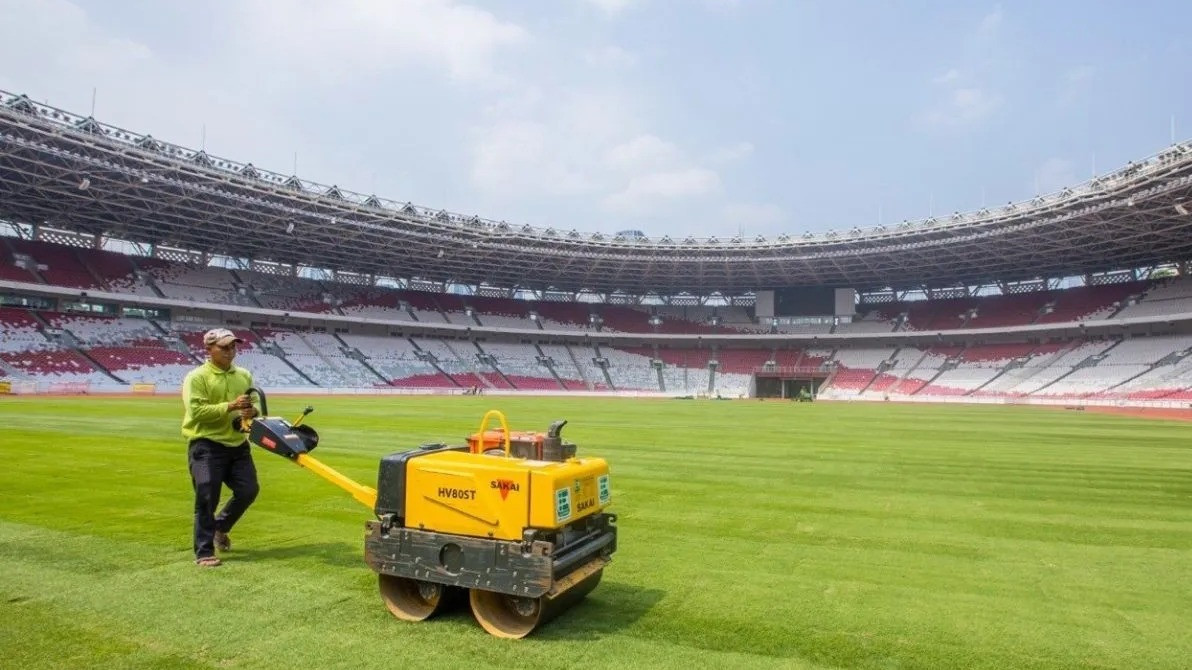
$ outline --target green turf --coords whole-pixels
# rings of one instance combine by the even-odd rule
[[[256,451],[264,493],[232,535],[237,545],[221,569],[198,570],[190,554],[190,494],[177,399],[0,398],[0,663],[7,667],[250,668],[636,668],[1188,668],[1192,659],[1192,425],[1030,408],[666,400],[323,397],[314,400],[322,461],[371,484],[379,456],[430,440],[460,441],[491,405],[505,410],[516,429],[543,429],[555,417],[571,419],[565,433],[585,454],[606,456],[613,470],[614,509],[620,516],[620,548],[600,587],[582,604],[524,641],[488,637],[465,611],[422,624],[399,623],[380,604],[374,577],[360,559],[365,510],[341,491],[281,459]],[[305,401],[278,397],[271,408],[289,415]]]

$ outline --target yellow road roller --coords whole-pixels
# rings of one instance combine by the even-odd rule
[[[293,422],[269,416],[264,393],[251,389],[260,398],[263,415],[240,426],[252,444],[288,459],[346,490],[376,515],[365,524],[364,560],[378,575],[381,598],[394,616],[405,621],[424,621],[466,597],[475,618],[488,633],[502,638],[522,638],[595,589],[616,548],[616,515],[604,511],[611,501],[608,463],[602,458],[577,457],[575,445],[561,439],[564,420],[553,423],[545,433],[510,432],[504,416],[495,410],[484,415],[478,432],[468,437],[465,445],[428,444],[391,454],[381,459],[376,489],[359,484],[309,455],[318,444],[318,433],[303,422],[311,407]],[[493,420],[499,422],[500,430],[488,430]]]

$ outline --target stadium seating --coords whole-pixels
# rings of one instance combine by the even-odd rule
[[[344,315],[364,318],[403,322],[413,322],[417,319],[408,311],[399,307],[399,297],[396,293],[387,295],[374,293],[370,294],[355,296],[340,304],[339,309]]]
[[[1032,324],[1039,318],[1045,306],[1054,300],[1051,292],[1044,291],[1019,294],[988,296],[976,299],[973,315],[967,320],[966,328],[998,328]]]
[[[103,378],[90,363],[74,352],[65,350],[51,351],[41,351],[13,352],[1,352],[0,357],[8,364],[19,369],[30,377],[54,381],[91,383],[101,381]]]
[[[496,361],[496,366],[509,380],[518,379],[521,383],[513,382],[514,388],[531,387],[540,390],[560,390],[560,385],[554,378],[549,368],[537,361],[538,353],[532,346],[510,343],[484,342],[480,346],[484,353],[493,357]]]
[[[1165,281],[1157,284],[1145,292],[1140,300],[1124,307],[1116,314],[1115,318],[1151,317],[1180,314],[1192,314],[1192,281],[1187,278],[1182,278]]]
[[[599,350],[609,362],[608,372],[616,389],[623,389],[661,391],[658,374],[651,364],[651,356],[646,352],[625,351],[612,347],[603,347]]]
[[[726,348],[718,349],[716,357],[718,362],[718,377],[725,373],[734,374],[749,375],[762,366],[771,359],[772,352],[768,350]]]
[[[1041,324],[1103,319],[1112,316],[1121,303],[1130,296],[1142,292],[1148,286],[1148,282],[1128,282],[1096,286],[1076,287],[1054,292],[1054,301],[1035,322]]]
[[[11,238],[7,241],[14,253],[31,257],[36,264],[37,271],[47,284],[76,288],[102,288],[100,280],[89,271],[79,257],[77,249],[49,243]]]
[[[31,283],[39,281],[37,277],[25,267],[17,265],[17,259],[10,251],[11,238],[0,238],[0,279],[22,282],[27,282]]]
[[[327,301],[331,298],[324,290],[319,282],[308,279],[267,274],[260,272],[244,270],[237,270],[232,273],[243,287],[247,287],[247,292],[260,305],[267,308],[309,312],[322,312],[331,308]]]
[[[830,390],[833,397],[848,397],[857,395],[867,388],[877,377],[879,368],[898,350],[894,347],[876,348],[858,347],[856,348],[842,348],[836,351],[834,359],[836,369],[829,379],[827,386],[821,389],[821,393]]]
[[[305,333],[278,331],[271,331],[264,339],[282,350],[286,360],[303,375],[321,386],[360,387],[372,387],[385,384],[386,381],[370,370],[359,360],[346,355],[344,345],[332,335],[324,333]]]
[[[587,381],[591,381],[594,388],[607,389],[602,373],[588,361],[588,367],[580,366],[578,359],[579,354],[585,352],[583,348],[573,349],[564,345],[539,345],[538,349],[547,357],[552,360],[554,369],[565,389],[570,390],[589,390]],[[588,359],[592,358],[594,354],[587,350]],[[595,373],[595,377],[590,374],[589,370]]]
[[[746,392],[756,370],[772,360],[779,367],[815,370],[829,378],[822,391],[833,397],[871,397],[887,395],[1135,399],[1180,399],[1192,391],[1192,339],[1182,336],[921,347],[840,343],[835,347],[720,348],[713,337],[695,350],[667,344],[645,347],[523,344],[485,336],[456,340],[423,335],[408,337],[236,328],[246,341],[237,358],[264,384],[287,387],[332,386],[380,386],[541,390],[638,390],[685,394]],[[256,271],[193,266],[97,250],[5,238],[0,246],[0,277],[228,305],[260,306],[304,312],[333,312],[400,323],[428,322],[537,332],[543,330],[702,334],[766,331],[745,307],[686,305],[628,306],[517,300],[336,284]],[[172,386],[205,355],[200,334],[212,325],[182,321],[164,323],[77,313],[35,312],[0,307],[0,375],[41,380],[75,380],[107,386],[142,381]],[[781,326],[779,332],[857,334],[910,330],[998,328],[1079,320],[1161,317],[1192,312],[1192,279],[1179,278],[1004,295],[890,303],[862,309],[855,319],[832,328],[824,324]],[[609,362],[607,373],[592,360],[600,355]]]
[[[159,347],[111,347],[101,346],[85,349],[86,353],[100,365],[126,383],[152,383],[167,386],[177,386],[186,373],[196,366],[196,361],[178,352]]]
[[[162,333],[148,321],[141,319],[86,316],[66,314],[46,314],[44,318],[52,328],[66,330],[82,343],[93,345],[101,344],[116,345],[133,341],[138,341],[139,346],[152,346],[145,343],[158,341]]]
[[[1162,359],[1192,348],[1192,337],[1180,336],[1141,337],[1119,341],[1102,350],[1094,362],[1074,370],[1048,387],[1037,392],[1036,395],[1069,397],[1083,397],[1100,394],[1107,394],[1116,387],[1133,381],[1152,370]],[[1139,389],[1137,385],[1128,388]]]
[[[871,309],[860,314],[850,322],[838,324],[834,332],[844,334],[871,333],[888,333],[894,330],[894,322],[885,316],[881,310]]]
[[[0,307],[0,327],[3,335],[0,339],[0,352],[14,352],[35,351],[53,348],[50,342],[42,332],[42,324],[27,310],[14,308]]]
[[[171,265],[153,268],[147,272],[162,294],[169,298],[194,302],[208,302],[220,304],[250,304],[246,297],[239,294],[234,284],[234,279],[228,270],[215,267],[207,267],[201,268],[183,265]]]
[[[366,357],[370,365],[381,374],[390,385],[398,384],[401,380],[426,375],[436,375],[438,371],[429,363],[418,359],[415,353],[416,349],[408,339],[401,337],[387,337],[367,335],[345,334],[340,336],[347,345],[355,349]]]
[[[555,350],[568,352],[580,374],[580,378],[590,384],[593,389],[600,390],[607,390],[612,388],[610,385],[611,375],[606,377],[606,372],[594,362],[599,357],[594,347],[577,344],[571,344],[554,347],[542,346],[543,351],[557,361],[562,359],[551,351]]]
[[[541,301],[529,303],[530,310],[539,314],[543,329],[549,330],[572,331],[580,331],[592,329],[589,318],[593,311],[593,307],[583,303],[569,303]]]

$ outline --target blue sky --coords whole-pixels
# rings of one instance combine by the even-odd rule
[[[0,88],[79,112],[89,111],[94,87],[98,119],[197,148],[205,137],[207,151],[281,172],[300,176],[366,193],[510,222],[594,232],[639,229],[652,236],[767,235],[862,228],[1030,198],[1155,153],[1170,143],[1173,115],[1178,140],[1192,136],[1192,4],[1171,2],[785,2],[778,0],[570,0],[519,2],[448,0],[260,0],[160,3],[0,0]]]

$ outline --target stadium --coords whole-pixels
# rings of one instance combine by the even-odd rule
[[[1,581],[14,629],[0,643],[28,667],[153,667],[381,665],[403,656],[418,665],[817,667],[1183,667],[1189,657],[1192,533],[1186,515],[1191,469],[1186,425],[1082,410],[1181,417],[1192,412],[1192,144],[1181,143],[1060,192],[1002,206],[840,233],[684,239],[536,228],[394,201],[209,154],[0,91],[0,416],[5,426],[3,553],[12,567]],[[394,621],[383,611],[353,539],[360,516],[340,494],[267,458],[259,464],[269,494],[246,533],[260,548],[243,550],[240,575],[218,583],[188,567],[185,546],[186,478],[170,446],[181,378],[204,359],[203,332],[221,325],[245,340],[236,359],[283,405],[317,404],[327,456],[366,482],[387,452],[466,434],[490,405],[536,430],[566,413],[581,451],[609,457],[626,536],[604,584],[572,612],[518,647],[494,646],[462,615],[418,628]],[[245,610],[189,622],[173,605],[248,592],[254,604]],[[110,469],[138,474],[87,490],[88,472]],[[129,507],[125,498],[169,499],[164,508]],[[212,636],[206,643],[187,638],[188,625]]]
[[[1059,193],[992,209],[882,228],[791,239],[656,239],[534,229],[380,199],[269,172],[3,93],[3,206],[11,235],[4,238],[5,346],[1,371],[14,389],[87,391],[175,388],[203,351],[197,335],[213,323],[235,328],[248,343],[242,359],[267,387],[291,390],[338,389],[575,392],[782,397],[797,386],[829,399],[1161,404],[1175,407],[1192,399],[1192,284],[1186,279],[1192,242],[1192,145],[1181,144]],[[1080,286],[1059,288],[1075,276]]]

